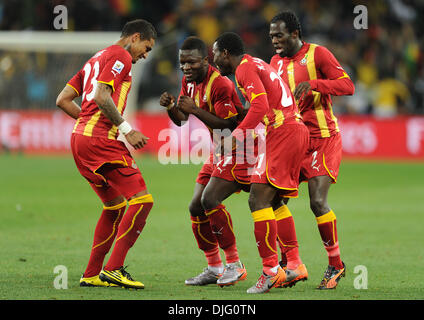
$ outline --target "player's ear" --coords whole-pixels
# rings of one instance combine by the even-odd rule
[[[134,33],[131,37],[131,42],[135,43],[136,42],[140,40],[141,40],[141,34],[138,32]]]

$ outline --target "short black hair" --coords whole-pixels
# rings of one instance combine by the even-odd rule
[[[231,32],[226,32],[222,34],[216,39],[217,46],[218,48],[221,52],[225,49],[227,50],[229,54],[236,56],[244,55],[245,51],[245,50],[243,42],[241,38],[237,33]]]
[[[144,40],[156,39],[157,35],[156,31],[152,24],[149,22],[143,19],[138,19],[127,22],[122,29],[121,38],[130,36],[135,33],[140,33],[141,39]]]
[[[189,36],[191,37],[186,38],[183,43],[180,49],[181,50],[196,50],[196,49],[201,53],[202,57],[207,57],[208,55],[208,49],[204,41],[199,38],[194,36]]]
[[[277,21],[281,21],[285,22],[286,27],[289,33],[296,31],[294,30],[298,30],[300,40],[302,37],[302,32],[300,23],[298,17],[291,11],[283,11],[272,18],[271,23],[276,23]]]

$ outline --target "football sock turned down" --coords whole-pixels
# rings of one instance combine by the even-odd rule
[[[286,205],[284,205],[274,211],[277,227],[278,241],[280,248],[282,256],[285,258],[288,269],[293,270],[297,268],[302,262],[299,255],[298,244],[295,228],[294,220],[291,213],[289,209]]]
[[[263,270],[266,274],[270,275],[274,275],[276,272],[276,268],[278,264],[277,243],[276,245],[277,237],[277,227],[274,213],[273,209],[271,207],[263,209],[252,212],[252,216],[254,221],[254,231],[256,242],[258,248],[259,254],[262,259]]]
[[[200,216],[191,216],[192,228],[193,233],[198,245],[199,249],[203,251],[204,253],[209,267],[214,268],[222,268],[223,266],[221,258],[219,251],[219,246],[214,234],[213,234],[209,218],[205,215]]]
[[[226,264],[233,263],[239,261],[239,256],[238,254],[231,216],[226,209],[224,205],[221,204],[214,209],[205,211],[205,215],[209,217],[210,225],[220,248],[223,249],[226,259]]]
[[[123,266],[125,258],[130,248],[132,247],[145,226],[148,215],[153,205],[153,197],[148,193],[147,195],[136,198],[129,201],[129,206],[119,226],[114,247],[110,257],[104,269],[109,271],[118,269]]]
[[[327,252],[328,257],[329,261],[329,265],[333,266],[337,269],[343,269],[343,264],[340,258],[340,254],[336,223],[336,216],[332,210],[327,213],[323,215],[316,218],[317,223],[318,227],[324,247]]]
[[[84,277],[89,278],[98,275],[102,269],[104,258],[109,251],[112,245],[116,235],[118,227],[126,208],[127,202],[125,201],[120,204],[109,207],[104,206],[103,210],[95,229],[93,243],[89,260],[87,267],[84,273]]]

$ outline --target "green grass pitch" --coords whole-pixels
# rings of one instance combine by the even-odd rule
[[[217,286],[189,287],[184,285],[184,280],[200,272],[205,266],[205,260],[194,240],[187,208],[192,195],[194,181],[200,166],[192,165],[162,165],[149,156],[136,158],[155,201],[144,231],[128,254],[126,263],[132,276],[146,285],[144,290],[133,291],[117,288],[79,288],[79,280],[88,260],[94,228],[102,207],[94,193],[77,171],[72,158],[66,156],[48,157],[38,156],[0,155],[1,179],[0,206],[0,271],[0,299],[5,300],[69,300],[92,299],[185,300],[260,300],[361,300],[424,299],[424,246],[423,163],[355,162],[343,161],[338,183],[330,189],[329,202],[338,219],[339,238],[342,257],[347,266],[347,275],[341,281],[336,290],[322,292],[315,289],[327,265],[327,257],[320,238],[314,217],[309,208],[306,184],[302,184],[299,198],[288,202],[296,223],[301,257],[309,270],[309,280],[288,289],[273,289],[267,294],[250,296],[245,290],[255,283],[260,273],[261,265],[253,234],[253,223],[247,204],[248,195],[244,193],[230,197],[225,203],[232,216],[240,255],[248,270],[248,279],[231,287],[221,288]],[[68,273],[68,289],[54,289],[55,276],[54,268],[59,265],[65,266]]]

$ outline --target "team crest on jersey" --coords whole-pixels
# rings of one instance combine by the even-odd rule
[[[124,65],[121,61],[117,60],[116,61],[114,65],[113,64],[112,70],[111,70],[114,75],[115,77],[116,75],[121,73],[124,67]]]
[[[207,102],[207,94],[205,93],[203,97],[203,102]]]
[[[306,65],[307,61],[307,58],[308,54],[305,54],[304,58],[299,62],[301,66],[302,65]]]

